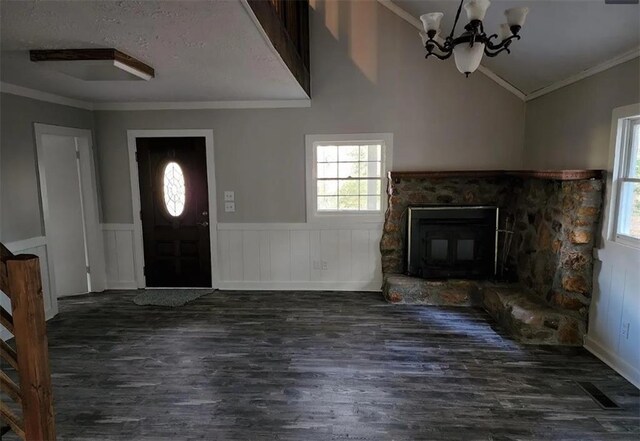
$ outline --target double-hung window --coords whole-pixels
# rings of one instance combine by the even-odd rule
[[[618,120],[618,133],[614,172],[614,186],[616,190],[614,240],[633,246],[640,247],[640,115]]]
[[[307,216],[309,221],[318,220],[336,220],[381,221],[386,207],[385,191],[386,187],[386,175],[388,171],[392,145],[392,134],[360,134],[358,135],[310,135],[306,136],[307,152]]]

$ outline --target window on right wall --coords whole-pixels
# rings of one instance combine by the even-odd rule
[[[614,241],[640,248],[640,116],[630,117],[618,120],[618,144],[616,152],[614,171],[615,205]]]

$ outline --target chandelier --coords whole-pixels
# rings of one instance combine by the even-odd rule
[[[513,41],[522,38],[518,34],[522,27],[529,9],[525,7],[512,8],[504,11],[507,22],[500,25],[498,34],[487,35],[484,30],[483,20],[490,4],[490,0],[470,0],[464,6],[469,23],[464,27],[465,31],[459,37],[454,37],[455,28],[458,22],[463,5],[463,0],[461,0],[450,35],[443,39],[440,35],[440,23],[444,13],[438,12],[424,14],[420,16],[425,32],[420,32],[423,44],[427,52],[425,57],[434,56],[444,61],[453,54],[457,69],[467,76],[478,68],[484,54],[491,58],[504,51],[510,53],[509,47]]]

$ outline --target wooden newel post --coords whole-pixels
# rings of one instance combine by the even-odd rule
[[[22,395],[25,439],[29,441],[50,441],[56,439],[53,403],[43,302],[43,297],[39,261],[36,255],[19,255],[6,260],[9,291],[11,295],[14,332],[19,368],[20,387]]]

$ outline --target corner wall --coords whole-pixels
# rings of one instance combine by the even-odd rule
[[[0,241],[7,243],[44,236],[44,232],[37,167],[34,122],[93,130],[94,126],[92,111],[36,100],[2,92],[0,96],[0,119],[1,123],[0,148]]]
[[[636,58],[526,103],[526,116],[523,160],[526,168],[537,169],[607,169],[608,159],[611,113],[614,108],[640,102],[640,58]]]

